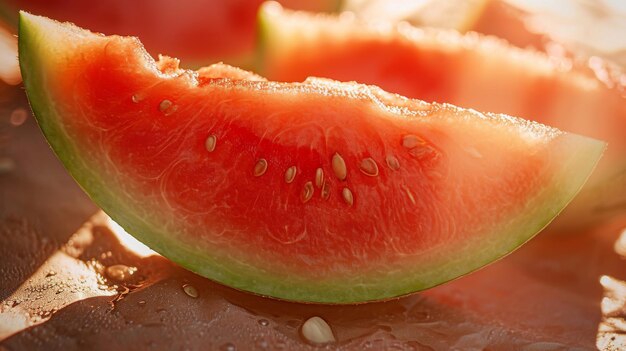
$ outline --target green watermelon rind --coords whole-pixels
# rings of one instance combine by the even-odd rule
[[[278,277],[217,252],[210,255],[195,245],[174,239],[168,231],[151,224],[151,220],[138,215],[145,209],[131,208],[115,190],[115,183],[103,178],[89,164],[97,164],[92,155],[83,155],[65,131],[63,125],[55,122],[59,119],[52,91],[46,84],[46,58],[50,54],[42,28],[35,17],[22,13],[20,17],[19,36],[19,57],[27,94],[39,125],[56,154],[78,183],[99,206],[127,231],[156,251],[184,267],[201,275],[234,288],[280,299],[320,303],[356,303],[394,298],[438,285],[473,271],[509,253],[534,236],[552,220],[571,200],[582,186],[598,161],[605,147],[604,143],[576,135],[562,135],[556,147],[562,149],[555,153],[563,157],[550,185],[533,200],[527,203],[526,211],[504,223],[492,226],[493,230],[489,232],[490,242],[486,244],[483,236],[472,241],[468,240],[462,247],[450,249],[440,261],[434,261],[411,272],[410,267],[405,271],[379,275],[375,278],[366,277],[360,282],[360,277],[350,280],[307,281],[297,277]]]

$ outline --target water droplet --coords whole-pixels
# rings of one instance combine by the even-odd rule
[[[331,328],[325,320],[319,317],[315,316],[310,318],[303,323],[301,330],[302,336],[308,341],[312,343],[319,344],[334,342],[336,341]]]
[[[223,344],[220,348],[221,351],[236,351],[236,346],[232,343],[228,342],[228,343]]]
[[[51,270],[47,272],[46,277],[46,278],[49,277],[55,276],[57,273],[53,270]]]
[[[10,117],[10,123],[14,126],[19,126],[23,124],[26,120],[28,116],[28,114],[26,110],[22,108],[18,108],[14,110],[13,110]]]
[[[137,271],[137,267],[129,267],[125,265],[121,264],[110,266],[106,268],[106,272],[107,276],[113,279],[121,282],[127,280]]]
[[[193,286],[189,284],[184,284],[183,287],[184,292],[189,296],[193,298],[197,298],[199,295],[197,289]]]
[[[259,321],[258,319],[258,324],[262,326],[267,326],[269,325],[269,321],[266,319],[260,319]]]

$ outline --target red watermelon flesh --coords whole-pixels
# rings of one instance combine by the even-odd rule
[[[601,59],[596,60],[598,75],[563,58],[550,57],[542,53],[513,47],[501,39],[476,33],[460,34],[456,32],[415,28],[405,23],[385,25],[361,22],[348,14],[338,16],[283,10],[277,3],[269,2],[261,8],[259,15],[262,65],[258,69],[271,80],[291,82],[301,81],[309,76],[320,76],[340,80],[376,85],[388,91],[423,100],[450,103],[463,107],[518,116],[554,126],[564,130],[609,141],[608,150],[596,173],[596,180],[602,180],[626,169],[626,75],[614,72],[612,77],[602,69]]]
[[[180,70],[176,59],[165,57],[155,63],[136,38],[97,35],[74,26],[22,13],[19,40],[20,63],[28,96],[40,126],[59,158],[91,198],[125,229],[158,252],[194,272],[236,288],[284,299],[313,302],[344,303],[386,299],[437,285],[474,270],[510,252],[533,236],[556,216],[581,187],[604,150],[604,143],[516,118],[403,98],[370,86],[313,78],[303,83],[279,84],[222,64],[195,71]]]

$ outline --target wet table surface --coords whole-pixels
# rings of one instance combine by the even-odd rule
[[[544,232],[513,254],[473,274],[418,294],[386,302],[352,306],[326,306],[289,303],[251,295],[230,289],[193,274],[133,242],[101,213],[73,181],[50,150],[29,111],[21,89],[6,91],[0,109],[0,350],[111,349],[130,348],[148,349],[295,350],[316,348],[302,337],[300,329],[304,321],[313,315],[323,317],[333,330],[337,342],[320,346],[325,349],[462,350],[617,350],[626,348],[626,266],[624,260],[626,256],[626,220],[618,218],[597,228],[579,233]]]

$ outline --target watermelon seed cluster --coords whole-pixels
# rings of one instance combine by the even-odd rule
[[[306,182],[300,196],[302,203],[306,203],[312,199],[316,187],[321,190],[321,198],[325,200],[330,197],[330,185],[324,181],[324,170],[320,167],[316,169],[314,182],[310,181]],[[347,168],[346,163],[342,156],[336,152],[331,159],[331,166],[334,174],[340,181],[344,181],[347,177]],[[375,177],[379,175],[379,170],[377,162],[373,158],[369,157],[361,160],[359,168],[362,173],[368,176]],[[411,151],[428,143],[425,140],[415,135],[405,135],[401,141],[403,147]],[[266,173],[268,167],[268,163],[266,159],[262,158],[257,160],[253,170],[253,176],[259,177]],[[284,178],[285,182],[289,184],[294,181],[297,173],[297,166],[291,166],[285,170]],[[350,206],[354,205],[354,195],[349,188],[343,187],[341,194],[344,202]],[[217,136],[212,134],[207,137],[205,143],[205,147],[208,152],[214,152],[217,142]],[[175,107],[170,100],[163,100],[159,105],[159,110],[166,113],[175,111]],[[400,166],[398,159],[392,155],[388,155],[385,160],[388,167],[393,170],[398,170]],[[405,191],[411,202],[415,204],[415,198],[408,188],[405,187]]]
[[[321,190],[321,198],[327,200],[330,196],[331,189],[329,184],[324,181],[324,170],[320,167],[316,169],[314,182],[310,181],[306,182],[300,195],[301,203],[306,203],[312,199],[316,187]],[[344,181],[347,177],[347,169],[346,162],[337,151],[331,158],[331,166],[334,174],[340,181]],[[407,149],[410,153],[415,150],[428,144],[425,140],[415,135],[408,134],[404,136],[401,141],[402,146]],[[361,160],[359,168],[362,173],[368,176],[375,177],[379,175],[379,170],[378,165],[373,158],[369,157]],[[266,173],[268,166],[268,161],[262,158],[257,160],[253,170],[253,176],[259,177]],[[343,187],[341,193],[342,198],[347,205],[354,206],[354,195],[348,187]],[[297,173],[297,166],[291,166],[285,170],[284,178],[285,182],[289,184],[294,181]],[[217,136],[212,134],[207,137],[205,143],[205,147],[208,152],[214,152],[217,142]],[[175,111],[175,107],[170,100],[163,100],[159,105],[159,110],[166,113]],[[398,159],[392,155],[388,155],[385,160],[388,167],[393,170],[398,170],[400,166]],[[416,202],[414,196],[408,188],[404,187],[407,196],[414,205]]]

